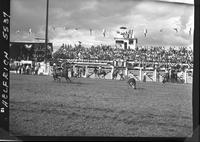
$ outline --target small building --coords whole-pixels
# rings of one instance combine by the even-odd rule
[[[29,65],[32,67],[39,63],[40,67],[39,66],[38,74],[49,75],[52,73],[51,70],[51,64],[53,48],[53,44],[52,43],[48,43],[47,47],[47,51],[44,42],[32,42],[26,41],[28,42],[23,41],[21,42],[10,42],[9,50],[10,56],[10,63],[11,67],[13,64],[14,66],[18,64],[22,65]],[[48,61],[47,63],[43,62],[45,61],[45,54]]]
[[[137,45],[137,38],[134,37],[133,29],[127,29],[127,27],[120,27],[118,31],[116,31],[116,36],[114,37],[115,43],[117,48],[126,50],[129,49],[135,49]]]

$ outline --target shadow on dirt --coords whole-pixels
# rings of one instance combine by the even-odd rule
[[[59,84],[67,84],[80,85],[89,85],[90,83],[83,82],[73,81],[69,82],[71,81],[66,81],[64,80],[60,82],[58,81],[54,81],[54,83]]]
[[[140,87],[136,87],[136,89],[135,89],[131,87],[127,87],[127,89],[134,90],[138,91],[137,90],[139,91],[140,90],[145,90],[145,88]]]
[[[145,90],[145,88],[139,87],[137,88],[135,89],[137,90]]]

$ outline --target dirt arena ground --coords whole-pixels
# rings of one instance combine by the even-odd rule
[[[137,91],[128,87],[125,81],[107,80],[78,78],[80,79],[73,79],[73,83],[67,83],[63,77],[61,83],[53,81],[52,76],[44,76],[22,75],[10,74],[10,133],[17,136],[109,136],[138,137],[187,137],[192,135],[192,84],[183,84],[167,83],[164,85],[160,83],[150,82],[145,83],[141,82],[137,82]]]

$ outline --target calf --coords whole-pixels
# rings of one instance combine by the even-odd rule
[[[135,89],[136,89],[136,81],[133,77],[129,79],[128,80],[127,82],[129,86]]]

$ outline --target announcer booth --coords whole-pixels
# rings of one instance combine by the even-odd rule
[[[128,50],[132,49],[136,49],[138,40],[137,37],[136,39],[133,31],[133,29],[129,29],[126,27],[120,27],[116,32],[114,39],[115,40],[115,44],[117,48],[127,50],[128,48]]]

